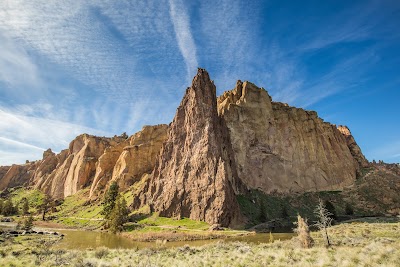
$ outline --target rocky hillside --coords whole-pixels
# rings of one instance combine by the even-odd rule
[[[33,162],[29,162],[23,165],[16,165],[0,167],[0,190],[11,187],[24,186],[31,186],[41,190],[56,199],[67,197],[84,188],[90,188],[90,197],[94,198],[103,192],[110,181],[117,181],[122,189],[126,189],[136,181],[140,180],[144,174],[152,172],[158,154],[167,134],[168,125],[159,125],[155,126],[146,126],[139,132],[130,137],[125,135],[108,138],[83,134],[77,137],[70,143],[69,148],[56,155],[49,149],[43,153],[43,159]]]
[[[365,158],[347,127],[329,124],[318,117],[316,112],[288,106],[283,103],[273,102],[267,91],[249,82],[238,81],[235,88],[217,98],[215,85],[205,70],[199,69],[177,110],[174,120],[170,125],[145,126],[141,131],[129,137],[125,135],[110,138],[81,135],[71,142],[69,148],[56,155],[50,150],[44,152],[43,159],[22,165],[0,167],[0,190],[11,187],[29,185],[42,190],[55,198],[64,198],[84,188],[90,188],[90,199],[97,199],[112,181],[117,181],[121,189],[125,190],[136,184],[136,193],[133,205],[136,209],[146,205],[163,216],[174,217],[183,217],[228,225],[242,218],[236,196],[257,190],[267,194],[272,192],[282,194],[329,190],[340,190],[354,186],[356,179],[370,164]]]

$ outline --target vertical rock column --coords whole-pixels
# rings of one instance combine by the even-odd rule
[[[184,97],[170,126],[167,140],[164,144],[152,176],[148,182],[147,201],[153,207],[155,211],[159,211],[161,216],[174,217],[186,217],[197,220],[202,220],[212,224],[217,223],[227,226],[239,215],[239,208],[234,194],[233,185],[237,178],[234,163],[230,157],[228,152],[230,144],[227,136],[228,132],[224,127],[224,123],[217,113],[216,89],[207,72],[203,69],[199,69],[197,74],[194,78],[191,87],[187,89]]]

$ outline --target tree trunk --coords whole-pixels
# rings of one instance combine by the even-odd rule
[[[327,232],[327,228],[326,227],[324,228],[325,232],[326,243],[326,247],[330,247],[330,242],[329,237]]]

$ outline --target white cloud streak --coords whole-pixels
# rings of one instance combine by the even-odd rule
[[[32,145],[22,142],[21,142],[14,140],[2,137],[0,137],[0,143],[12,145],[11,146],[23,147],[26,148],[34,149],[42,151],[46,150],[45,149],[37,146]]]
[[[189,80],[195,73],[195,71],[198,66],[196,55],[196,47],[191,31],[190,24],[190,20],[186,9],[183,0],[169,0],[169,6],[170,16],[174,26],[174,29],[179,48],[184,59],[186,64]]]
[[[0,150],[4,152],[14,153],[14,160],[19,152],[20,157],[15,163],[22,163],[27,159],[32,160],[37,159],[37,155],[41,155],[42,151],[49,147],[56,151],[68,148],[68,144],[78,135],[85,133],[100,135],[110,135],[108,133],[79,125],[64,122],[55,120],[22,115],[12,111],[0,110]],[[0,164],[4,164],[9,161],[4,162],[0,161]],[[26,153],[22,153],[23,150],[29,151]],[[28,157],[31,155],[35,155],[36,157]]]

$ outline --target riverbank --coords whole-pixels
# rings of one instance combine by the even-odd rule
[[[338,225],[330,228],[329,232],[333,246],[325,249],[321,234],[317,232],[312,234],[316,245],[310,249],[300,249],[295,238],[290,240],[256,244],[243,242],[218,242],[196,247],[185,245],[175,248],[167,248],[160,241],[157,248],[134,249],[110,249],[104,248],[72,250],[54,246],[54,240],[45,240],[31,239],[27,236],[4,240],[0,241],[0,248],[1,266],[137,266],[264,266],[268,265],[277,266],[397,266],[400,261],[400,223],[362,223],[358,222]]]
[[[240,231],[230,230],[212,231],[200,230],[186,229],[174,228],[170,229],[166,228],[155,228],[151,229],[147,229],[142,232],[140,231],[122,232],[121,235],[135,241],[146,242],[163,241],[161,242],[188,241],[202,240],[215,239],[219,239],[237,237],[243,236],[254,235],[256,232]]]

